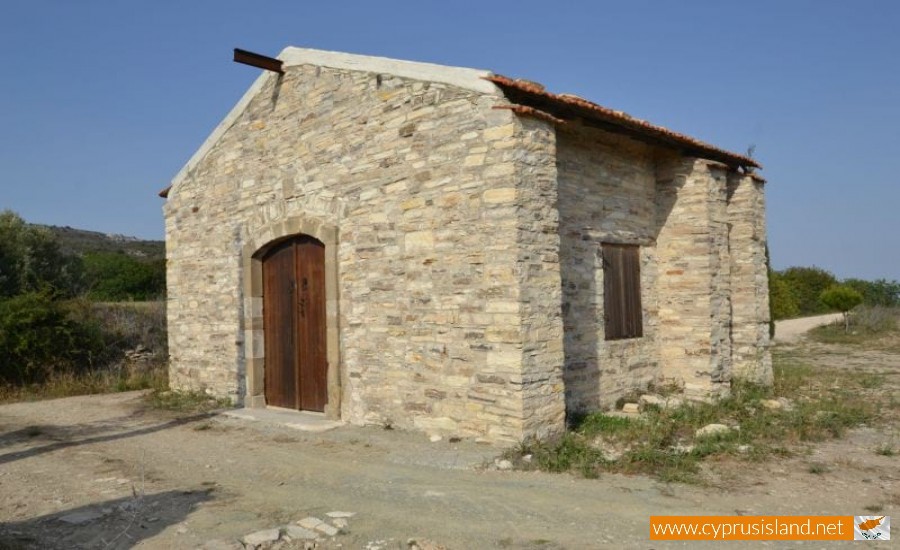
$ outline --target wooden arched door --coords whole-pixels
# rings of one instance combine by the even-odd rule
[[[311,236],[298,236],[276,244],[262,257],[265,354],[264,381],[267,405],[301,410],[323,411],[327,400],[327,382],[324,244]]]

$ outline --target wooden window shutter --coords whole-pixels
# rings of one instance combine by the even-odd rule
[[[642,313],[640,279],[640,260],[639,247],[634,245],[624,245],[604,243],[602,249],[604,280],[605,338],[609,340],[642,337]]]

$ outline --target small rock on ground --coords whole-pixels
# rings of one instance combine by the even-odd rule
[[[58,518],[59,521],[74,525],[80,525],[102,518],[105,514],[101,511],[82,511],[65,515]]]
[[[289,525],[284,528],[285,534],[295,540],[313,540],[319,537],[317,533],[309,529],[296,525]]]
[[[625,403],[623,407],[622,412],[630,414],[637,414],[639,411],[639,405],[636,403]]]
[[[695,432],[695,438],[702,438],[728,434],[732,429],[725,425],[713,423],[702,427]]]
[[[327,536],[335,536],[340,532],[337,528],[329,524],[325,523],[321,523],[315,526],[315,530],[319,531]]]
[[[320,519],[313,517],[306,517],[296,522],[298,525],[307,529],[315,529],[319,525],[323,523]]]
[[[760,401],[760,403],[764,408],[772,410],[778,410],[782,408],[782,403],[775,399],[765,399]]]
[[[639,405],[644,406],[648,405],[652,405],[662,407],[665,405],[665,399],[660,396],[650,394],[640,395],[639,401]]]
[[[513,469],[513,465],[511,461],[504,459],[500,460],[499,460],[495,463],[498,470],[509,470]]]
[[[332,511],[325,514],[330,518],[351,518],[355,516],[355,512],[337,511]]]
[[[249,534],[243,538],[243,542],[247,545],[257,546],[269,542],[275,542],[279,540],[280,536],[280,529],[266,529]]]
[[[237,541],[231,540],[224,540],[219,539],[213,540],[207,542],[200,547],[200,550],[244,550],[244,545]]]
[[[407,546],[409,550],[446,550],[446,547],[438,544],[433,541],[426,539],[409,539],[407,542]]]

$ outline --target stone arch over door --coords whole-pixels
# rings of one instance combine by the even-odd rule
[[[245,335],[246,394],[244,398],[245,405],[251,407],[266,407],[264,375],[265,371],[265,326],[263,314],[263,294],[264,288],[262,259],[271,248],[293,237],[310,236],[324,244],[326,344],[327,370],[327,402],[323,410],[328,419],[340,419],[341,401],[340,345],[338,317],[337,227],[307,216],[299,215],[279,220],[251,230],[242,248],[242,275],[243,295],[245,299],[243,324]]]

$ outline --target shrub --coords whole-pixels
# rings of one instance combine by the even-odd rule
[[[853,311],[853,323],[857,330],[860,330],[870,334],[882,334],[895,329],[897,324],[897,319],[900,312],[897,308],[879,307],[880,306],[870,307],[862,306]]]
[[[85,279],[89,289],[89,297],[95,300],[105,301],[150,300],[160,298],[165,293],[165,260],[142,261],[123,253],[111,253],[101,252],[86,254],[84,258]]]
[[[818,300],[823,291],[838,284],[836,278],[829,272],[817,267],[791,267],[781,272],[781,276],[795,300],[800,315],[809,315],[828,312],[828,308]]]
[[[800,310],[798,306],[797,301],[790,288],[782,275],[776,271],[769,271],[769,278],[770,310],[773,321],[795,317],[800,314]]]
[[[869,306],[880,306],[887,307],[900,306],[900,282],[881,279],[870,281],[851,278],[843,281],[842,285],[852,288],[861,294],[863,298],[863,304]]]
[[[90,368],[105,348],[103,335],[98,325],[88,317],[84,316],[72,304],[52,300],[48,293],[28,292],[0,302],[0,379],[8,383],[18,384],[41,381],[54,371],[63,371]]]
[[[116,351],[117,357],[124,351],[142,347],[163,362],[167,355],[167,338],[165,301],[129,303],[90,303],[90,314],[100,326],[109,340],[109,347]]]

